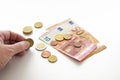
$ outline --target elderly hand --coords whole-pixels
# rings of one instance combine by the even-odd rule
[[[30,45],[29,42],[25,41],[24,42],[25,38],[20,35],[10,31],[0,31],[0,70],[5,67],[7,63],[11,60],[14,55],[24,55],[24,53],[23,52],[28,49]]]

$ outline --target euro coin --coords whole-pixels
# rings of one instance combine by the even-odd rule
[[[63,41],[64,39],[63,35],[61,34],[59,34],[55,36],[55,39],[58,41]]]
[[[41,55],[43,58],[49,58],[47,57],[51,56],[51,52],[49,51],[43,51]]]
[[[57,57],[55,55],[51,55],[48,59],[49,62],[53,63],[57,61]]]
[[[46,45],[42,43],[38,43],[35,48],[37,49],[35,50],[41,51],[46,49]]]
[[[66,34],[62,37],[64,37],[64,39],[68,40],[72,38],[72,34]]]
[[[81,42],[80,41],[78,42],[74,42],[73,45],[78,48],[82,47],[81,46]]]
[[[50,45],[52,46],[56,46],[58,43],[58,41],[51,41]]]
[[[37,22],[33,25],[35,26],[33,27],[40,28],[43,26],[42,22]]]
[[[23,28],[23,32],[24,34],[28,34],[32,33],[33,30],[31,26],[27,26]]]
[[[32,47],[34,43],[34,41],[30,38],[28,38],[24,41],[28,41],[30,43],[30,47]]]
[[[81,30],[76,32],[77,35],[82,35],[80,34],[84,33],[84,30]]]

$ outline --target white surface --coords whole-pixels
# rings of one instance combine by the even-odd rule
[[[99,40],[109,47],[105,50],[96,55],[95,55],[81,63],[76,62],[71,59],[68,57],[60,53],[49,46],[48,45],[47,50],[49,50],[58,57],[58,61],[57,62],[52,64],[47,61],[47,59],[43,59],[40,55],[41,52],[36,51],[34,47],[35,47],[35,45],[28,51],[27,51],[25,56],[21,57],[14,57],[6,67],[4,70],[0,71],[0,80],[120,80],[120,49],[119,51],[120,40],[119,36],[120,32],[119,30],[120,24],[120,4],[119,0],[66,0],[58,0],[60,1],[54,0],[18,0],[1,0],[0,3],[0,30],[11,30],[25,36],[21,33],[24,26],[29,25],[33,26],[35,22],[40,21],[44,22],[44,27],[41,29],[35,29],[34,27],[34,33],[30,36],[26,36],[24,37],[30,37],[34,39],[35,43],[35,44],[39,42],[40,42],[39,37],[43,32],[46,28],[58,22],[60,22],[68,18],[72,19],[78,24],[82,27],[90,32]]]

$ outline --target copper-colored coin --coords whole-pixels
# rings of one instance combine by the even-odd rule
[[[51,41],[50,45],[52,46],[56,46],[58,43],[58,41]]]
[[[81,30],[76,32],[77,35],[82,35],[80,34],[84,33],[84,30]]]
[[[78,27],[74,27],[72,30],[73,32],[80,31],[80,27],[76,26]]]
[[[78,42],[74,42],[74,44],[73,45],[78,48],[82,47],[81,46],[81,42],[80,41]]]
[[[50,55],[51,57],[51,55],[50,51],[43,51],[41,55],[43,58],[48,58]]]

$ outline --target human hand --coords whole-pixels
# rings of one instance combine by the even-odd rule
[[[24,42],[25,38],[18,34],[10,31],[0,31],[0,70],[5,67],[7,63],[11,60],[14,55],[19,55],[20,56],[25,54],[23,52],[28,49],[30,45],[29,42],[25,41]]]

